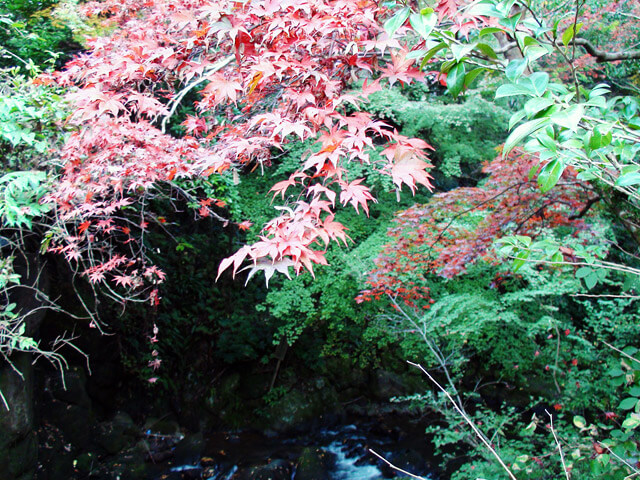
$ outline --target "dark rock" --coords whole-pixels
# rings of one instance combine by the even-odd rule
[[[64,372],[64,377],[61,375],[55,375],[47,380],[47,387],[54,398],[65,403],[77,405],[90,409],[91,401],[86,390],[87,377],[83,369],[79,367],[73,367]]]
[[[375,380],[373,384],[373,392],[374,397],[380,400],[388,400],[392,397],[397,396],[406,395],[408,390],[403,378],[399,375],[385,370],[377,370],[375,373]]]
[[[269,375],[261,374],[250,374],[240,377],[239,392],[240,396],[245,399],[261,399],[268,390],[270,382]]]
[[[112,423],[117,427],[122,430],[124,434],[132,436],[136,436],[140,434],[140,430],[135,424],[130,416],[125,412],[117,412],[113,418]]]
[[[317,423],[318,419],[327,411],[334,411],[340,408],[337,392],[332,387],[328,387],[319,391],[309,392],[301,390],[293,390],[289,392],[279,400],[270,404],[266,412],[265,416],[269,421],[271,430],[280,433],[305,430]]]
[[[296,472],[294,478],[296,480],[331,480],[331,471],[335,464],[335,457],[334,455],[319,448],[307,447],[302,451],[297,463]]]
[[[37,465],[37,440],[33,431],[33,372],[30,355],[19,353],[11,357],[13,364],[22,374],[22,379],[10,364],[2,363],[0,367],[0,389],[9,407],[7,412],[3,401],[0,405],[0,480],[13,480],[25,476],[32,477]]]
[[[168,436],[174,436],[180,434],[180,425],[176,421],[170,420],[149,418],[145,423],[142,430],[145,432],[151,432],[157,434]]]
[[[272,461],[266,465],[252,468],[249,475],[248,480],[290,480],[293,468],[290,462],[278,459]]]
[[[197,464],[202,455],[204,444],[204,439],[202,433],[198,433],[185,436],[183,440],[176,444],[174,452],[175,463],[179,465],[193,465]]]
[[[91,426],[93,422],[93,416],[91,412],[88,408],[70,404],[66,404],[57,400],[53,400],[50,404],[46,406],[46,411],[42,414],[46,420],[60,429],[64,435],[65,441],[79,447],[83,447],[90,443],[91,437]]]
[[[104,450],[109,454],[113,455],[130,446],[134,442],[134,437],[127,433],[127,430],[130,430],[130,426],[114,421],[104,422],[97,425],[94,429],[93,442]]]
[[[37,436],[31,431],[26,437],[5,448],[1,454],[0,471],[0,479],[5,480],[13,480],[19,478],[32,478],[35,472],[38,447]]]
[[[81,454],[76,457],[75,469],[82,475],[89,475],[93,474],[94,470],[98,468],[98,464],[99,460],[98,456],[92,452],[86,452]]]

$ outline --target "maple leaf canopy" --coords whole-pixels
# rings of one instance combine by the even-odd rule
[[[368,203],[376,200],[362,179],[345,180],[350,162],[370,162],[368,152],[373,146],[372,138],[383,139],[387,153],[372,167],[392,177],[398,188],[406,184],[413,192],[417,184],[430,188],[425,142],[403,137],[392,128],[356,108],[383,82],[410,81],[424,77],[412,60],[407,60],[407,48],[381,28],[386,11],[368,0],[252,0],[244,3],[226,0],[110,0],[83,5],[86,14],[101,16],[115,27],[111,35],[89,41],[88,51],[70,62],[57,80],[69,88],[74,113],[68,121],[78,127],[62,151],[63,176],[48,200],[56,204],[66,229],[51,241],[50,249],[80,258],[96,244],[94,222],[113,217],[123,207],[140,201],[159,184],[243,169],[250,165],[269,166],[273,151],[300,140],[316,139],[321,149],[301,160],[300,167],[289,180],[276,184],[272,191],[285,205],[278,216],[264,226],[258,242],[246,246],[221,264],[219,273],[232,266],[234,275],[243,262],[249,262],[251,274],[263,269],[269,278],[275,271],[313,271],[313,264],[327,264],[324,255],[327,241],[346,241],[345,226],[334,220],[336,196],[344,204],[368,212]],[[137,226],[112,224],[113,235],[101,235],[100,263],[113,268],[95,270],[95,261],[86,265],[84,273],[99,281],[109,281],[120,286],[137,285],[147,261],[131,247],[132,254],[117,265],[107,263],[119,243],[135,242],[135,232],[142,233],[153,219],[142,215]],[[178,138],[167,133],[167,124],[191,92],[197,93],[196,112],[183,122],[188,134]],[[346,92],[357,80],[365,80],[361,93]],[[214,214],[207,204],[198,204],[203,217]],[[294,185],[302,190],[304,195],[287,195],[287,189]]]

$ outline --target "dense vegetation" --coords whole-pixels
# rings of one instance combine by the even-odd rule
[[[386,369],[405,379],[409,393],[390,399],[403,410],[429,412],[435,420],[428,432],[450,478],[625,478],[638,473],[640,410],[640,348],[637,301],[640,297],[640,171],[639,52],[640,10],[633,2],[528,2],[524,1],[352,2],[105,1],[82,4],[15,0],[0,6],[0,213],[2,222],[0,284],[5,300],[0,315],[0,353],[10,365],[17,351],[45,356],[61,368],[83,341],[63,335],[77,326],[116,334],[122,368],[152,395],[175,398],[186,390],[234,427],[249,418],[268,426],[301,390],[328,378],[355,399],[346,370]],[[293,366],[275,376],[249,407],[241,404],[223,374],[281,362],[286,353]],[[61,331],[47,332],[56,342],[46,345],[15,298],[21,285],[37,288],[41,307],[63,318]],[[59,291],[26,281],[25,264],[60,279]],[[424,374],[432,382],[422,391],[414,379]]]

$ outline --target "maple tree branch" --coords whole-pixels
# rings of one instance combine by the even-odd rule
[[[596,196],[598,197],[590,198],[582,209],[576,214],[569,216],[569,220],[574,220],[583,218],[584,216],[590,209],[595,203],[599,202],[602,198],[601,196]]]
[[[447,224],[442,230],[438,236],[431,244],[428,250],[429,255],[433,248],[442,238],[451,225],[461,216],[473,211],[482,206],[490,202],[503,195],[508,191],[514,188],[519,187],[527,183],[528,182],[520,182],[506,188],[495,195],[463,211],[462,211],[451,217],[450,221]]]
[[[231,54],[217,62],[209,69],[197,80],[189,84],[179,92],[177,96],[173,98],[170,102],[172,106],[168,113],[163,118],[161,125],[161,132],[165,134],[167,121],[171,118],[187,93],[200,84],[208,79],[208,74],[214,73],[220,70],[229,64],[235,58],[235,54]]]
[[[176,190],[180,194],[184,196],[186,200],[197,204],[197,200],[195,196],[191,194],[183,188],[173,182],[168,182],[171,188]],[[209,215],[219,221],[225,226],[229,224],[229,220],[219,215],[209,207],[206,207]]]
[[[576,38],[575,43],[585,49],[589,55],[595,57],[598,63],[602,63],[623,60],[629,60],[640,59],[640,50],[635,50],[612,52],[607,52],[596,47],[589,41],[583,38]]]
[[[595,58],[598,63],[604,63],[616,61],[635,60],[640,58],[640,49],[612,52],[608,52],[597,47],[585,38],[580,37],[575,39],[575,44],[584,48],[585,51],[591,56]],[[503,54],[514,48],[518,47],[517,42],[512,42],[494,50],[496,54]],[[555,46],[558,47],[562,45],[561,43],[555,42]]]

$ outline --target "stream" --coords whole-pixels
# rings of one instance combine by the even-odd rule
[[[438,480],[427,461],[432,455],[423,434],[413,425],[390,425],[384,421],[376,422],[369,420],[292,436],[266,435],[255,432],[221,432],[212,434],[205,439],[204,454],[189,461],[166,465],[167,469],[155,478],[159,480],[190,479],[225,480],[373,480],[409,477],[391,468],[371,453],[370,448],[395,465],[427,480]]]

